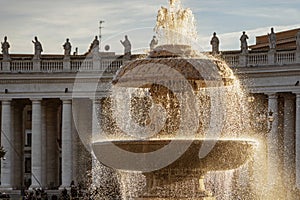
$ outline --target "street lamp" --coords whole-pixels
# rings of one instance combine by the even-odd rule
[[[269,133],[272,129],[272,124],[274,120],[273,112],[274,111],[270,110],[267,115],[268,115],[267,118],[267,119],[269,123],[269,127],[268,131]]]
[[[2,145],[0,148],[0,158],[3,158],[4,160],[4,157],[6,153],[6,152],[3,147]]]

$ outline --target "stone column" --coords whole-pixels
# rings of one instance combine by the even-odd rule
[[[300,188],[300,93],[299,93],[297,94],[296,95],[296,128],[296,186],[299,190]]]
[[[101,100],[99,99],[92,99],[92,139],[93,137],[92,141],[93,141],[97,140],[97,136],[101,136],[99,135],[100,131],[99,112],[101,112]],[[97,184],[97,180],[99,177],[98,175],[99,171],[98,166],[97,168],[98,163],[95,155],[93,153],[92,156],[92,169],[93,183]]]
[[[295,103],[295,99],[291,96],[285,96],[284,99],[284,150],[283,161],[284,167],[283,165],[284,175],[284,180],[286,185],[287,185],[291,184],[294,180],[294,173],[295,169],[294,165],[295,157],[295,140],[294,142],[295,131],[294,126],[295,128],[295,120],[294,113]]]
[[[41,106],[42,100],[40,99],[32,99],[32,146],[31,150],[32,162],[32,183],[30,187],[31,189],[39,187],[42,187],[42,149],[43,143],[46,141],[42,141],[42,104]]]
[[[12,189],[13,173],[12,169],[13,169],[12,163],[13,157],[13,148],[11,143],[13,138],[12,127],[11,123],[12,121],[11,104],[11,100],[2,100],[2,108],[1,127],[2,131],[1,132],[1,144],[6,152],[5,156],[1,161],[1,188],[9,189],[10,190]]]
[[[69,188],[72,180],[72,169],[73,171],[72,162],[72,131],[72,111],[71,113],[72,105],[72,101],[68,99],[63,99],[62,102],[62,153],[62,184],[59,189],[68,188]]]
[[[100,124],[100,118],[99,120],[101,109],[101,99],[93,99],[92,102],[93,102],[92,104],[93,108],[92,113],[92,131],[93,137],[97,137],[97,135],[99,135],[101,129]]]
[[[268,112],[272,111],[273,113],[273,122],[269,124],[269,130],[267,138],[268,161],[268,185],[272,187],[272,186],[276,186],[280,181],[280,177],[279,168],[280,164],[279,155],[279,151],[278,143],[279,145],[278,138],[278,98],[276,94],[268,94]]]

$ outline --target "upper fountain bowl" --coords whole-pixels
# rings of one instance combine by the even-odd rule
[[[219,87],[233,85],[234,80],[235,78],[232,71],[224,61],[208,55],[197,53],[188,45],[175,45],[171,44],[169,45],[162,45],[157,47],[148,54],[150,55],[146,58],[138,59],[125,64],[119,70],[113,80],[113,84],[121,87],[142,88],[150,88],[153,84],[168,83],[174,84],[175,82],[188,81],[192,88],[196,91],[201,88],[212,87]]]

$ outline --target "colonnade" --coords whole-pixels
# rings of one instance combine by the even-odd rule
[[[74,173],[73,171],[75,163],[73,161],[75,152],[74,143],[76,139],[73,134],[72,99],[57,99],[53,101],[49,100],[44,100],[40,98],[34,98],[26,101],[30,102],[32,115],[31,120],[31,170],[31,188],[49,187],[49,184],[60,184],[60,188],[69,187],[71,182],[74,178]],[[24,169],[24,146],[25,142],[24,123],[24,116],[23,111],[24,105],[19,105],[14,99],[2,99],[1,116],[1,144],[4,148],[6,152],[5,156],[1,161],[1,188],[8,189],[13,189],[23,187]],[[61,167],[59,165],[61,156]]]

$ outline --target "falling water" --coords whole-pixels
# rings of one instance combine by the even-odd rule
[[[91,143],[102,141],[115,141],[179,139],[223,139],[232,141],[251,138],[251,125],[249,116],[250,112],[246,93],[230,69],[224,62],[210,56],[194,52],[186,51],[180,57],[172,51],[169,58],[151,58],[136,60],[121,69],[117,76],[122,76],[128,86],[113,86],[111,96],[102,99],[101,108],[98,112],[98,120],[101,125],[101,132],[93,136]],[[120,192],[122,199],[133,199],[149,193],[154,193],[159,196],[176,198],[184,196],[196,198],[198,181],[200,172],[195,170],[192,174],[189,170],[175,172],[183,177],[189,175],[189,180],[173,181],[167,183],[165,187],[151,188],[144,175],[140,172],[117,171],[109,170],[98,163],[100,167],[96,167],[92,175],[98,177],[101,181],[94,180],[92,189],[101,194],[111,191]],[[191,10],[182,8],[180,0],[170,0],[169,8],[161,7],[158,12],[155,30],[160,39],[160,44],[166,45],[185,45],[184,48],[197,40],[197,35],[194,17]],[[237,169],[224,172],[209,172],[206,176],[205,180],[208,190],[212,192],[218,200],[233,199],[255,199],[251,182],[252,175],[249,169],[253,166],[250,160]],[[203,80],[193,80],[196,71],[200,74]],[[166,180],[153,177],[153,181],[162,182]],[[186,76],[177,76],[178,71],[182,72]],[[168,64],[178,68],[166,68]],[[189,66],[193,66],[194,71],[190,72]],[[112,199],[111,194],[107,194],[107,199]],[[233,162],[229,157],[228,162]],[[118,191],[112,190],[117,187]],[[135,71],[139,66],[143,66]]]

